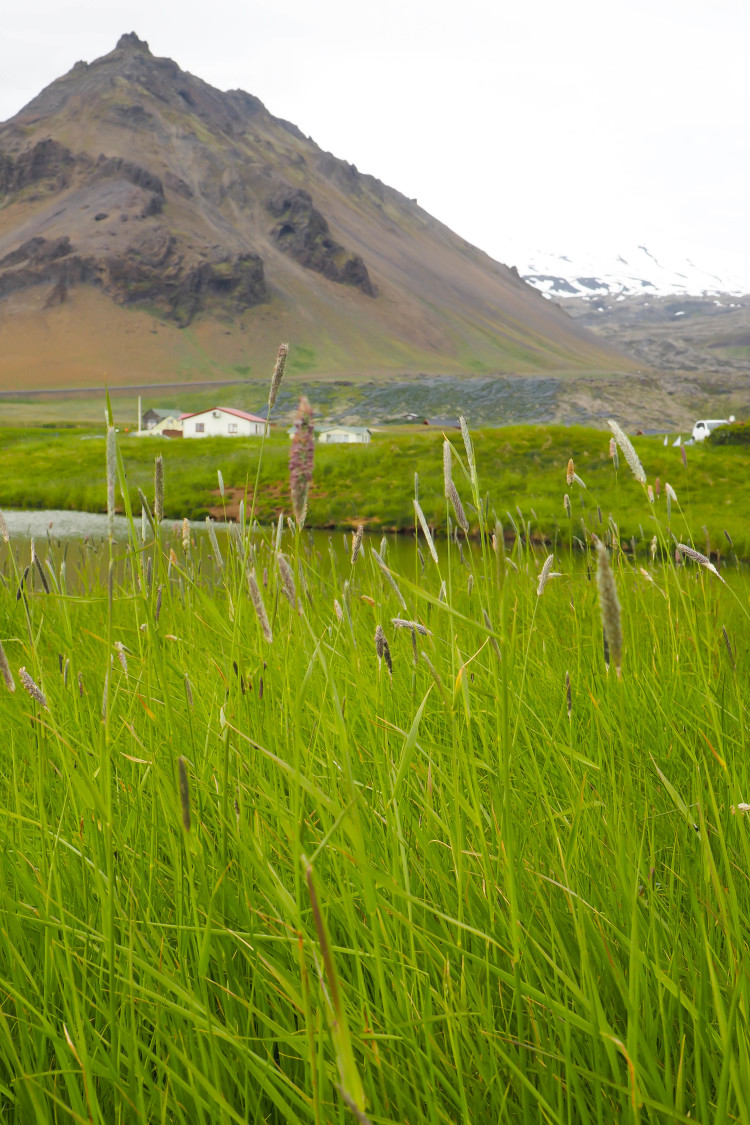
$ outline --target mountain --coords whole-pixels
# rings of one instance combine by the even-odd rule
[[[135,34],[127,34],[111,53],[91,63],[79,62],[0,128],[0,387],[100,384],[104,373],[112,383],[218,379],[265,374],[281,338],[293,343],[291,371],[328,375],[629,370],[631,362],[537,293],[515,273],[460,238],[400,193],[323,150],[291,124],[272,116],[258,99],[240,90],[220,92],[165,58],[156,58]],[[467,190],[470,206],[493,208],[492,189],[478,183]]]
[[[512,249],[519,273],[531,285],[555,302],[560,301],[569,314],[603,341],[631,356],[643,369],[746,377],[750,360],[750,260],[739,258],[708,269],[696,259],[663,249],[655,250],[642,245],[615,252],[556,254],[538,252],[528,253],[517,246]],[[716,386],[716,394],[728,392]]]
[[[547,296],[564,300],[577,297],[589,301],[599,301],[603,298],[686,296],[715,296],[742,295],[750,293],[750,261],[737,261],[709,269],[680,253],[639,245],[621,248],[617,251],[577,252],[568,255],[523,250],[517,255],[516,266],[523,279]]]

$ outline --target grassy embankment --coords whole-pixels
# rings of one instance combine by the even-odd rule
[[[651,514],[643,507],[643,492],[624,465],[614,474],[608,452],[609,432],[574,427],[526,426],[477,431],[474,438],[491,504],[508,534],[512,519],[521,531],[520,508],[532,537],[566,541],[573,535],[583,539],[580,518],[590,518],[599,505],[605,524],[611,512],[624,540],[646,545],[655,533]],[[370,446],[316,446],[316,464],[308,517],[310,527],[347,527],[364,519],[370,529],[413,529],[414,472],[418,472],[423,505],[439,528],[444,524],[445,504],[440,463],[441,432],[424,428],[395,428],[374,434]],[[750,557],[750,450],[746,447],[691,446],[684,467],[679,449],[663,446],[659,438],[634,439],[651,481],[662,480],[655,511],[666,521],[665,481],[672,484],[680,504],[671,506],[672,528],[679,539],[691,529],[701,550],[706,550],[706,527],[711,551],[733,558],[726,530],[739,556]],[[168,483],[165,514],[168,519],[202,518],[207,514],[236,516],[239,499],[254,486],[261,440],[208,439],[194,442],[120,436],[127,465],[131,504],[137,508],[137,488],[147,489],[156,452],[163,455]],[[106,511],[106,494],[102,473],[103,441],[92,437],[93,430],[0,429],[0,508],[60,508],[91,511]],[[285,433],[275,433],[265,445],[255,512],[263,523],[289,507],[287,482],[289,443]],[[570,456],[588,489],[565,485],[565,470]],[[217,469],[222,472],[227,493],[225,510],[218,488]],[[562,500],[570,492],[572,517],[567,518]]]
[[[18,689],[10,695],[0,680],[0,879],[0,1104],[7,1123],[163,1121],[207,1125],[253,1121],[421,1123],[746,1121],[750,1082],[749,825],[736,807],[749,799],[747,576],[728,573],[732,587],[694,563],[676,566],[662,510],[656,530],[667,562],[642,571],[614,547],[612,561],[622,606],[623,678],[605,666],[593,557],[537,588],[544,551],[519,538],[508,558],[490,523],[474,548],[446,543],[438,569],[423,541],[426,568],[395,576],[397,594],[369,550],[354,565],[311,553],[307,539],[284,530],[282,545],[294,573],[298,608],[284,598],[272,527],[230,539],[222,564],[207,556],[207,537],[170,557],[163,533],[114,552],[110,592],[100,582],[102,546],[42,550],[47,594],[38,575],[20,599],[13,543],[1,554],[0,634]],[[365,452],[387,490],[412,473],[385,445]],[[248,593],[246,571],[254,567],[271,624],[266,638]],[[484,478],[496,508],[529,500],[526,489],[498,496],[491,474]],[[392,676],[372,641],[378,623],[391,646]],[[44,695],[35,701],[20,686],[22,665]],[[420,622],[426,634],[394,627],[396,616]],[[133,445],[123,442],[125,467],[132,476]],[[550,502],[559,505],[559,470]],[[651,516],[642,491],[640,520]]]

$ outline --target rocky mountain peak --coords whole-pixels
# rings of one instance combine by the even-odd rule
[[[138,51],[147,55],[151,55],[148,42],[139,38],[136,33],[130,32],[122,35],[119,39],[115,49],[119,51],[123,50]]]

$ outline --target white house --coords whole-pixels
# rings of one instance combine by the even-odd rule
[[[265,420],[256,415],[232,408],[217,407],[203,411],[181,415],[181,420],[184,438],[197,438],[215,436],[237,437],[242,436],[262,436],[266,425]]]
[[[367,427],[351,426],[337,426],[324,429],[318,434],[318,442],[326,444],[351,443],[370,443],[371,432]]]

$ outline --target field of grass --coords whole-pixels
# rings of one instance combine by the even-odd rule
[[[549,503],[560,508],[568,453],[578,452],[578,474],[591,478],[607,439],[589,432],[549,455],[560,434],[526,435],[525,472],[498,479],[492,466],[510,460],[489,434],[476,435],[479,480],[458,435],[452,471],[477,539],[448,534],[435,562],[427,540],[397,572],[387,548],[316,550],[303,530],[247,520],[217,548],[137,519],[128,546],[70,545],[0,543],[0,639],[8,662],[0,676],[0,1117],[7,1122],[307,1123],[682,1122],[748,1121],[750,980],[747,938],[750,857],[748,725],[748,578],[741,563],[720,573],[675,552],[662,502],[651,508],[640,485],[627,510],[657,537],[657,561],[631,559],[588,501],[586,555],[549,554],[521,529],[508,550],[490,512],[528,508],[543,453],[560,460]],[[416,463],[426,516],[440,520],[443,472],[439,443],[404,436],[357,452],[378,496],[412,486]],[[605,570],[590,533],[607,542],[621,609],[622,676],[611,592],[604,650],[598,578]],[[691,449],[686,478],[668,468],[675,489],[701,511],[694,485],[702,464]],[[119,485],[140,479],[136,443],[122,440]],[[175,459],[191,451],[178,443],[166,448],[167,511],[180,480]],[[104,443],[90,441],[89,473],[103,482]],[[616,495],[629,497],[634,484],[621,466]],[[25,445],[30,469],[44,452]]]
[[[659,438],[635,438],[636,447],[658,493],[653,516],[626,466],[614,473],[609,455],[609,432],[578,427],[518,426],[475,431],[474,439],[491,508],[508,533],[522,532],[555,543],[584,538],[581,519],[606,524],[611,513],[627,546],[632,538],[645,551],[653,538],[655,516],[667,523],[665,483],[669,481],[679,500],[671,507],[671,528],[679,538],[693,532],[697,546],[728,559],[750,556],[750,447],[690,446],[684,466],[679,448],[664,447]],[[374,434],[369,446],[317,446],[307,524],[317,527],[348,527],[365,520],[369,529],[414,529],[414,473],[431,521],[444,527],[446,505],[441,471],[442,432],[430,427],[390,427]],[[120,435],[132,506],[138,507],[137,488],[147,491],[156,452],[163,456],[168,484],[164,513],[169,520],[237,514],[239,499],[253,490],[261,451],[261,439],[180,441]],[[103,430],[0,429],[0,507],[106,511],[106,497],[103,472]],[[256,511],[261,522],[268,522],[289,506],[288,477],[289,440],[284,431],[269,438],[263,451]],[[566,485],[566,466],[571,456],[586,487]],[[221,500],[217,471],[222,474],[227,495]],[[568,491],[572,514],[568,518],[563,499]]]

